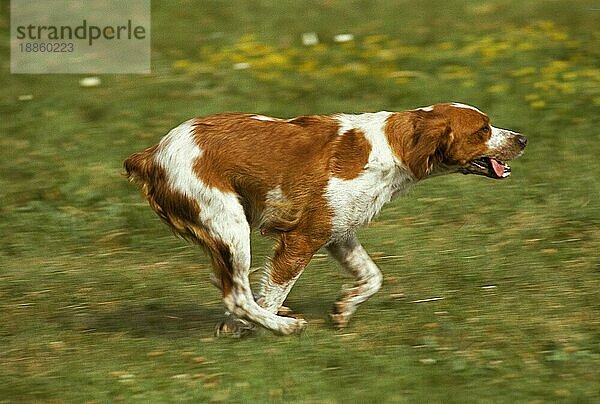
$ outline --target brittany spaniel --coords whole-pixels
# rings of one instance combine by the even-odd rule
[[[232,314],[229,331],[241,331],[257,324],[282,335],[301,331],[307,325],[304,319],[281,316],[278,312],[292,287],[315,253],[323,247],[356,279],[353,287],[346,289],[336,303],[332,319],[337,326],[344,327],[359,305],[379,290],[382,282],[382,274],[355,236],[356,229],[373,218],[387,201],[405,193],[414,184],[428,177],[451,173],[475,174],[497,179],[507,178],[512,171],[505,162],[521,155],[527,143],[526,137],[511,131],[490,126],[490,118],[475,107],[456,103],[446,103],[400,112],[382,112],[353,115],[305,116],[284,120],[255,114],[225,113],[192,119],[171,130],[158,144],[127,158],[124,164],[128,178],[138,184],[151,207],[177,234],[202,246],[210,257],[214,266],[213,282],[221,290],[225,307]],[[252,227],[278,240],[274,255],[266,264],[259,292],[254,297],[249,280],[251,256],[250,234]]]

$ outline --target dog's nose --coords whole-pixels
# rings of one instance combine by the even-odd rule
[[[527,137],[526,137],[522,135],[518,134],[517,137],[517,141],[521,147],[521,148],[525,148],[525,145],[526,147],[528,141]]]

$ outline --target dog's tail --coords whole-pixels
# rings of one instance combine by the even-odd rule
[[[152,209],[179,235],[185,238],[194,240],[196,238],[189,228],[190,224],[197,224],[198,206],[196,202],[171,189],[168,183],[165,171],[155,159],[158,146],[157,144],[143,151],[133,154],[124,161],[125,176],[139,188]]]
[[[174,220],[174,215],[169,211],[173,204],[168,202],[164,191],[167,190],[164,170],[157,164],[154,158],[159,145],[155,145],[141,152],[135,153],[128,157],[124,162],[125,176],[134,184],[138,187],[149,204],[152,209],[168,224],[178,233],[176,224],[178,221]]]
[[[141,187],[143,191],[147,187],[149,183],[153,182],[156,172],[154,158],[158,145],[155,145],[141,152],[135,153],[128,157],[124,162],[125,174],[130,181]]]

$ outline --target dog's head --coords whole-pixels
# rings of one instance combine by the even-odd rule
[[[474,107],[456,103],[444,103],[392,115],[386,130],[391,147],[401,162],[409,168],[416,179],[421,179],[427,176],[458,172],[465,174],[475,174],[497,179],[507,178],[512,171],[505,161],[511,160],[521,155],[527,143],[527,138],[521,134],[492,126],[488,116]]]

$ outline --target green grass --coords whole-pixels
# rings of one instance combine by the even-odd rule
[[[9,75],[8,2],[0,4],[0,347],[0,402],[222,401],[239,402],[591,402],[600,401],[600,180],[597,161],[600,154],[600,12],[596,1],[432,1],[421,4],[405,1],[350,1],[256,2],[152,2],[153,75],[102,75],[100,88],[80,88],[77,75]],[[359,236],[385,274],[383,289],[360,308],[347,330],[336,331],[325,318],[343,283],[351,281],[323,254],[315,257],[286,302],[310,324],[302,336],[278,337],[262,331],[245,340],[213,339],[213,328],[223,312],[218,293],[208,284],[209,263],[200,250],[173,237],[120,174],[123,158],[155,142],[170,128],[193,116],[222,111],[250,111],[286,117],[302,114],[406,109],[440,101],[460,101],[476,105],[490,114],[496,125],[525,132],[531,141],[524,156],[513,163],[513,178],[501,182],[470,176],[436,178],[420,184],[411,194],[390,204]],[[253,266],[259,267],[270,252],[270,241],[255,237]],[[301,44],[302,32],[317,32],[322,44],[309,49]],[[339,45],[331,38],[338,33],[352,33],[355,41]],[[235,63],[250,63],[249,69],[233,69]]]

